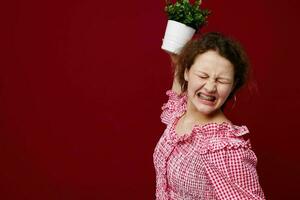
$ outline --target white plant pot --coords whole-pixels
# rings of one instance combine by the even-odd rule
[[[179,54],[184,45],[190,40],[191,40],[196,30],[184,24],[172,20],[168,20],[168,21],[165,33],[163,40],[163,43],[161,47],[165,51],[177,54]]]

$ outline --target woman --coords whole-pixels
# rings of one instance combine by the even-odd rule
[[[161,119],[167,126],[156,147],[153,154],[156,173],[156,200],[167,200],[218,199],[223,200],[264,199],[264,195],[260,186],[256,170],[257,159],[251,148],[250,141],[245,141],[242,136],[249,132],[246,126],[236,126],[224,115],[223,108],[228,99],[233,98],[237,90],[245,83],[248,72],[248,63],[243,51],[237,43],[219,33],[207,33],[197,40],[189,42],[184,48],[179,56],[171,55],[172,60],[175,64],[175,75],[172,90],[166,91],[169,98],[167,103],[163,105]]]

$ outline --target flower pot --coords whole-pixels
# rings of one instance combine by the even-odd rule
[[[168,20],[168,21],[165,33],[163,40],[163,43],[161,47],[165,51],[177,54],[179,54],[184,45],[192,38],[196,30],[184,24],[172,20]]]

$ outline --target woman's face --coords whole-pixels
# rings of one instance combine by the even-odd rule
[[[212,114],[220,109],[228,97],[233,88],[234,84],[234,68],[230,61],[223,57],[219,55],[216,51],[211,50],[204,53],[200,54],[196,57],[194,62],[189,71],[185,71],[184,77],[188,84],[187,90],[188,98],[191,108],[195,109],[203,114],[208,115]]]

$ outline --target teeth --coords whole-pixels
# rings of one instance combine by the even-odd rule
[[[201,98],[202,99],[210,101],[214,101],[215,99],[215,97],[213,96],[208,96],[201,93],[197,93],[197,96]]]

